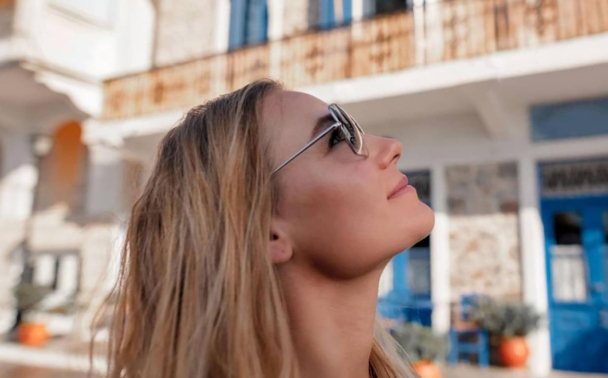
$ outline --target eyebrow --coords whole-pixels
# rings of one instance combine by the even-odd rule
[[[315,125],[312,130],[312,134],[311,138],[313,138],[326,128],[336,123],[336,121],[330,113],[328,113],[318,118],[318,119]]]

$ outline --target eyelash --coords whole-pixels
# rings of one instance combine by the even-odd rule
[[[345,138],[340,128],[336,128],[336,129],[332,131],[330,136],[329,143],[329,147],[330,149],[339,143],[345,140]]]

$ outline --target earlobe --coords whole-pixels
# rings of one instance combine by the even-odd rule
[[[285,236],[278,232],[272,232],[270,237],[269,248],[270,257],[273,264],[281,264],[286,262],[290,260],[293,254],[293,251],[290,243]]]

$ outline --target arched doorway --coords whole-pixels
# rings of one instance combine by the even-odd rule
[[[87,157],[87,147],[81,142],[82,128],[78,121],[68,121],[58,126],[52,136],[52,147],[47,156],[42,159],[40,166],[40,172],[35,211],[44,211],[55,206],[67,207],[67,212],[71,214],[83,212],[85,193]]]

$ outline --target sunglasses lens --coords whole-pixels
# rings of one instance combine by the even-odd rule
[[[341,129],[344,134],[347,141],[353,151],[354,152],[359,155],[367,155],[364,147],[362,135],[363,131],[356,121],[338,105],[333,104],[329,107],[333,117],[343,125]]]

